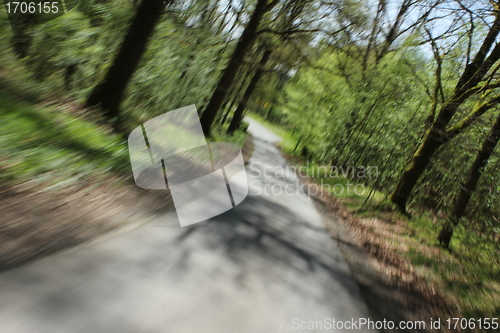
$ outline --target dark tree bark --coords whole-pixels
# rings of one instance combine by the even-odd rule
[[[453,230],[458,224],[460,219],[464,214],[471,197],[476,188],[478,182],[481,176],[483,169],[492,155],[500,139],[500,114],[492,127],[487,138],[484,142],[481,149],[478,153],[469,171],[465,182],[461,188],[459,193],[456,199],[449,219],[442,228],[439,233],[437,238],[443,247],[448,248],[453,234]]]
[[[436,152],[445,142],[445,137],[438,133],[439,129],[433,128],[429,129],[425,137],[420,146],[413,156],[412,160],[404,172],[399,181],[395,190],[391,196],[391,201],[397,205],[402,212],[406,213],[406,203],[412,191],[418,180],[423,173],[430,162],[432,157]]]
[[[298,138],[300,139],[298,139],[296,144],[293,150],[295,152],[299,146],[300,143],[302,139],[302,135],[301,137]]]
[[[233,108],[240,96],[244,86],[247,80],[244,77],[238,87],[238,88],[234,89],[235,91],[230,93],[229,95],[233,95],[228,97],[226,102],[224,103],[223,107],[225,111],[220,122],[220,126],[221,125],[225,124],[226,121]]]
[[[267,0],[258,0],[255,8],[241,36],[240,37],[227,65],[212,95],[208,104],[202,114],[200,120],[205,135],[210,136],[213,123],[220,108],[231,85],[233,84],[236,73],[243,62],[244,57],[246,53],[251,47],[255,40],[258,27],[265,13],[270,10],[278,3],[278,0],[273,0],[269,5]]]
[[[66,67],[64,78],[64,83],[65,89],[69,91],[71,89],[71,85],[73,78],[74,74],[76,73],[78,69],[78,64],[76,63],[74,63],[67,66]]]
[[[100,105],[106,118],[112,122],[116,130],[120,131],[120,116],[119,107],[126,87],[136,69],[141,58],[146,49],[147,43],[153,32],[155,26],[166,4],[172,3],[172,0],[142,0],[138,7],[129,29],[111,66],[107,72],[104,78],[93,90],[87,100],[86,105],[91,106]]]
[[[259,81],[264,73],[264,68],[270,57],[272,50],[266,49],[263,54],[262,58],[259,62],[258,67],[247,88],[237,108],[234,113],[232,120],[228,128],[227,133],[229,134],[233,134],[235,130],[239,128],[241,124],[243,113],[245,110],[248,102]]]
[[[27,57],[29,54],[29,49],[31,45],[32,39],[32,35],[29,30],[36,26],[40,22],[38,15],[29,13],[23,14],[17,13],[19,14],[10,14],[9,19],[13,34],[12,35],[11,40],[13,49],[17,57],[20,59]]]
[[[230,90],[226,96],[225,102],[221,105],[221,109],[224,110],[224,114],[222,116],[220,121],[220,125],[225,124],[229,115],[233,109],[234,105],[241,99],[242,93],[246,84],[251,73],[251,69],[244,69],[239,71],[240,83],[235,79],[233,86]]]

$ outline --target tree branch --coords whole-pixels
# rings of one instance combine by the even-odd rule
[[[291,30],[279,31],[274,30],[265,28],[257,32],[257,34],[265,33],[269,33],[279,35],[287,35],[299,33],[317,33],[319,32],[324,33],[328,35],[333,36],[345,30],[350,26],[352,25],[352,23],[338,30],[333,32],[327,31],[323,29],[295,29]]]
[[[474,122],[474,120],[482,115],[490,109],[500,103],[500,93],[485,102],[481,103],[478,101],[471,112],[463,119],[455,125],[448,129],[446,132],[447,136],[453,137],[457,135]]]

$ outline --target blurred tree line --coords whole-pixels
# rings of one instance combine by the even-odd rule
[[[498,171],[500,163],[496,149],[499,134],[498,121],[500,50],[498,42],[500,14],[497,1],[381,1],[375,3],[351,2],[336,16],[340,22],[350,22],[349,27],[336,38],[318,40],[315,54],[302,63],[296,73],[290,75],[275,109],[266,116],[286,124],[299,136],[295,153],[318,162],[346,168],[350,166],[377,166],[381,172],[376,179],[357,179],[384,193],[406,215],[408,203],[431,211],[444,221],[438,228],[437,237],[443,246],[448,248],[454,229],[463,218],[471,230],[498,244],[499,236],[498,205],[500,186]],[[358,16],[353,20],[352,12]]]
[[[118,133],[126,134],[130,129],[156,115],[187,105],[196,104],[206,136],[223,131],[230,135],[240,128],[244,112],[251,110],[287,127],[299,138],[294,153],[319,163],[341,166],[379,166],[379,177],[359,180],[382,192],[406,214],[408,204],[425,208],[443,217],[439,239],[444,246],[448,245],[455,227],[463,217],[479,233],[498,242],[500,183],[498,172],[500,161],[495,150],[498,140],[500,46],[497,42],[500,29],[500,13],[497,1],[447,0],[333,0],[203,0],[199,1],[161,0],[81,0],[72,11],[49,21],[26,17],[9,21],[5,15],[0,18],[1,36],[5,42],[0,47],[0,74],[46,98],[69,98],[85,105]]]

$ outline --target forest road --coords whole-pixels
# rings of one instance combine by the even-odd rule
[[[234,209],[207,221],[181,228],[174,211],[127,233],[62,252],[0,274],[0,331],[4,333],[142,332],[205,333],[356,332],[375,332],[359,328],[333,330],[328,328],[332,320],[351,322],[370,316],[356,284],[335,242],[325,230],[321,217],[308,196],[298,191],[302,186],[293,172],[282,172],[289,166],[273,144],[280,138],[251,119],[247,118],[255,140],[255,150],[247,169],[250,192],[247,198]]]

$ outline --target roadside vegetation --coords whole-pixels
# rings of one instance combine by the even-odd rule
[[[438,312],[446,319],[450,317],[471,318],[496,318],[500,310],[500,266],[498,240],[485,238],[480,231],[463,225],[457,227],[452,249],[443,249],[435,238],[436,232],[445,217],[435,214],[424,207],[414,206],[411,218],[400,212],[388,198],[388,194],[367,185],[361,180],[347,177],[340,172],[332,172],[331,168],[303,158],[299,148],[292,150],[300,139],[284,126],[265,120],[264,116],[250,112],[250,117],[284,138],[279,144],[291,163],[307,174],[309,180],[322,187],[319,198],[324,195],[329,198],[321,201],[334,212],[331,216],[340,217],[340,222],[359,237],[361,247],[381,264],[383,273],[388,274],[393,278],[396,288],[407,282],[412,292],[433,294],[431,298],[443,297],[445,309],[436,309],[433,304],[418,304],[422,307],[420,316],[437,316]],[[347,194],[347,184],[364,186],[361,196],[354,192]],[[338,207],[338,202],[346,209],[345,216]],[[409,274],[415,276],[406,281],[401,277]],[[482,331],[477,328],[470,331]]]
[[[205,135],[209,141],[230,141],[242,146],[247,138],[242,118],[249,111],[283,138],[283,151],[312,169],[327,168],[377,167],[377,176],[316,177],[313,181],[347,186],[349,182],[365,186],[365,195],[339,195],[339,199],[360,219],[380,221],[379,229],[394,221],[398,247],[384,247],[405,258],[409,270],[434,283],[433,288],[445,294],[464,316],[493,316],[500,313],[499,293],[500,233],[500,160],[497,145],[500,138],[500,2],[487,0],[395,0],[359,1],[247,0],[243,1],[83,0],[67,13],[56,18],[0,14],[0,153],[0,192],[15,201],[0,208],[14,213],[2,226],[12,253],[33,241],[32,237],[16,244],[15,236],[27,229],[21,222],[28,195],[55,195],[87,187],[130,186],[123,193],[134,192],[125,140],[132,129],[157,115],[195,103]],[[42,252],[64,238],[64,234],[47,233],[43,238]],[[49,211],[55,214],[68,205],[62,201]],[[64,220],[51,215],[45,218],[55,224]],[[46,230],[57,230],[57,226],[39,224]],[[40,199],[40,210],[50,200]]]
[[[133,180],[127,146],[127,135],[132,129],[156,115],[187,105],[200,103],[210,93],[211,81],[198,76],[200,71],[206,75],[213,70],[211,63],[216,55],[217,48],[197,52],[197,58],[185,67],[179,66],[184,61],[190,61],[190,55],[186,53],[196,41],[185,37],[189,30],[170,16],[159,22],[159,27],[170,39],[154,39],[142,58],[143,62],[120,102],[120,131],[116,125],[117,119],[108,118],[100,106],[89,106],[86,100],[112,63],[115,53],[127,32],[128,24],[135,14],[135,4],[120,1],[102,2],[82,2],[72,11],[55,19],[36,23],[9,21],[6,16],[0,14],[0,37],[7,42],[0,45],[0,212],[2,222],[0,226],[0,271],[109,233],[138,225],[173,207],[167,192],[139,190]],[[228,141],[243,147],[247,137],[244,127],[227,136],[227,124],[213,127],[211,141]],[[251,152],[251,145],[247,143],[245,159]],[[215,38],[207,42],[216,44],[219,39]],[[163,71],[155,70],[162,63]]]

